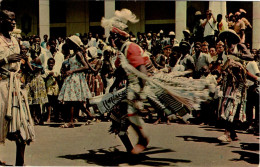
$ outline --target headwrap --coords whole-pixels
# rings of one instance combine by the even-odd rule
[[[97,58],[98,57],[97,52],[97,48],[95,47],[89,47],[87,50],[88,53],[89,51],[89,55],[90,54],[92,58]]]

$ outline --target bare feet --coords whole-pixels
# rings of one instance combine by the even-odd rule
[[[51,123],[50,119],[47,119],[46,123]]]
[[[131,152],[133,154],[138,154],[142,152],[146,149],[149,142],[148,138],[145,138],[141,141],[139,140],[138,144],[135,146]]]
[[[66,124],[59,126],[62,128],[74,128],[74,124],[72,123],[64,123]]]
[[[6,162],[4,161],[0,161],[0,166],[5,166],[6,164]]]
[[[156,122],[153,123],[153,125],[156,125],[160,123],[161,121],[160,117]]]

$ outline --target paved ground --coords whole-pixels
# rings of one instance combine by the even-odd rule
[[[248,135],[242,132],[238,133],[240,141],[232,142],[228,144],[219,144],[216,138],[223,134],[223,130],[208,126],[190,125],[173,123],[172,125],[161,124],[157,125],[149,124],[145,124],[145,130],[149,136],[150,140],[149,148],[141,154],[133,156],[127,154],[118,137],[107,132],[111,122],[102,122],[91,125],[78,124],[74,129],[61,129],[58,124],[53,124],[35,127],[37,135],[37,140],[27,147],[25,158],[26,165],[49,166],[125,166],[133,165],[138,166],[197,166],[201,167],[220,166],[218,167],[230,166],[243,167],[258,166],[259,162],[259,136]],[[8,165],[15,165],[15,143],[7,141],[5,145],[0,145],[0,159],[6,161]],[[136,137],[132,129],[128,129],[130,137],[135,144]],[[242,150],[239,143],[250,143],[250,147]]]

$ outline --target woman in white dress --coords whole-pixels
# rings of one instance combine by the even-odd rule
[[[6,138],[7,138],[16,142],[17,153],[16,154],[16,166],[20,166],[24,165],[24,158],[25,146],[34,140],[35,136],[32,119],[30,114],[29,107],[27,99],[27,93],[21,89],[20,78],[18,74],[21,64],[20,59],[27,59],[20,54],[20,50],[19,45],[16,39],[9,34],[14,28],[16,23],[15,20],[15,13],[7,10],[2,10],[0,13],[0,72],[0,100],[0,143],[4,143]]]

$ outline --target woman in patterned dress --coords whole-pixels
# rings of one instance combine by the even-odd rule
[[[86,76],[86,78],[88,82],[89,87],[92,94],[92,96],[98,96],[103,94],[104,89],[104,85],[102,79],[100,75],[100,72],[102,67],[102,63],[101,59],[98,58],[97,52],[97,48],[95,47],[91,47],[87,49],[87,54],[90,58],[87,63],[89,63],[89,72]]]
[[[87,113],[90,117],[91,115],[84,105],[85,104],[87,99],[91,97],[91,93],[90,91],[86,80],[84,71],[86,71],[89,67],[86,62],[80,50],[80,46],[82,42],[78,36],[72,35],[74,36],[69,37],[67,41],[66,41],[70,49],[74,51],[74,54],[69,58],[70,70],[66,72],[67,77],[66,78],[64,82],[59,95],[58,100],[64,102],[68,104],[70,108],[70,122],[63,125],[60,127],[67,128],[72,128],[74,127],[73,118],[74,109],[76,106],[80,106],[80,107],[83,112],[87,112]]]

